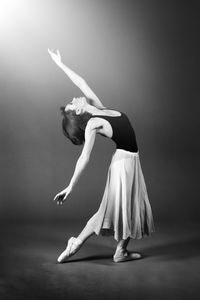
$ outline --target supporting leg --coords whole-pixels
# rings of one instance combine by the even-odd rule
[[[141,258],[141,254],[137,253],[131,253],[127,251],[127,247],[130,240],[130,238],[128,238],[124,240],[123,239],[118,242],[115,253],[113,257],[113,261],[116,262],[123,262],[127,261]]]
[[[117,245],[116,250],[116,251],[120,249],[122,249],[126,250],[127,247],[130,240],[130,237],[128,237],[128,238],[124,240],[125,239],[120,240]]]

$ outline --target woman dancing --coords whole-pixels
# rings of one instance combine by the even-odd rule
[[[54,52],[48,48],[49,54],[53,60],[66,74],[72,81],[83,93],[86,97],[75,98],[66,106],[61,108],[63,117],[62,126],[64,134],[76,145],[83,145],[82,152],[76,164],[75,170],[69,185],[55,196],[54,200],[60,205],[65,201],[67,197],[73,190],[79,178],[89,161],[91,152],[93,148],[96,136],[98,134],[111,139],[116,143],[116,151],[114,152],[108,172],[106,185],[102,201],[98,210],[88,222],[78,237],[70,237],[66,248],[56,260],[60,263],[64,262],[70,257],[76,253],[87,239],[95,233],[97,235],[102,234],[113,235],[117,242],[117,246],[113,258],[113,262],[123,262],[129,260],[141,258],[141,254],[127,251],[127,246],[130,238],[139,239],[146,235],[150,235],[154,230],[153,218],[145,183],[140,163],[138,148],[135,133],[128,118],[124,113],[111,109],[107,109],[87,84],[86,81],[65,65],[63,64],[59,51]]]

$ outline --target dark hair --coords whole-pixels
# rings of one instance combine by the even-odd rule
[[[79,115],[76,115],[76,111],[74,110],[69,110],[65,111],[65,107],[60,107],[62,116],[63,114],[62,126],[63,132],[66,137],[70,139],[73,144],[77,145],[81,145],[83,144],[85,140],[84,137],[85,130],[87,123],[91,117],[92,116],[90,113],[86,112]]]

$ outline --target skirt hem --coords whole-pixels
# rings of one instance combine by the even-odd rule
[[[101,228],[101,230],[100,231],[96,230],[94,230],[94,232],[98,237],[99,235],[106,236],[113,236],[113,238],[117,241],[121,240],[121,239],[125,240],[125,239],[129,238],[137,240],[139,240],[143,238],[152,236],[152,235],[155,231],[155,229],[153,229],[149,232],[147,233],[143,233],[139,235],[135,234],[128,234],[121,236],[117,238],[117,231],[113,231],[115,230],[111,228]]]

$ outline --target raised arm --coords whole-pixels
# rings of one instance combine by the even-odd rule
[[[78,181],[82,173],[89,161],[91,152],[93,148],[96,134],[96,130],[97,128],[94,120],[92,119],[88,121],[85,131],[85,141],[83,149],[81,154],[77,161],[75,168],[74,173],[71,179],[70,183],[67,188],[62,191],[55,196],[54,199],[57,203],[58,204],[62,204],[62,203],[72,191],[74,187]]]
[[[71,80],[83,93],[91,102],[90,104],[96,106],[97,108],[101,109],[105,108],[99,99],[96,95],[88,85],[84,79],[68,67],[62,62],[60,52],[57,50],[55,54],[52,50],[48,49],[48,51],[50,55],[53,60],[58,66],[58,67],[62,69],[65,73]]]

